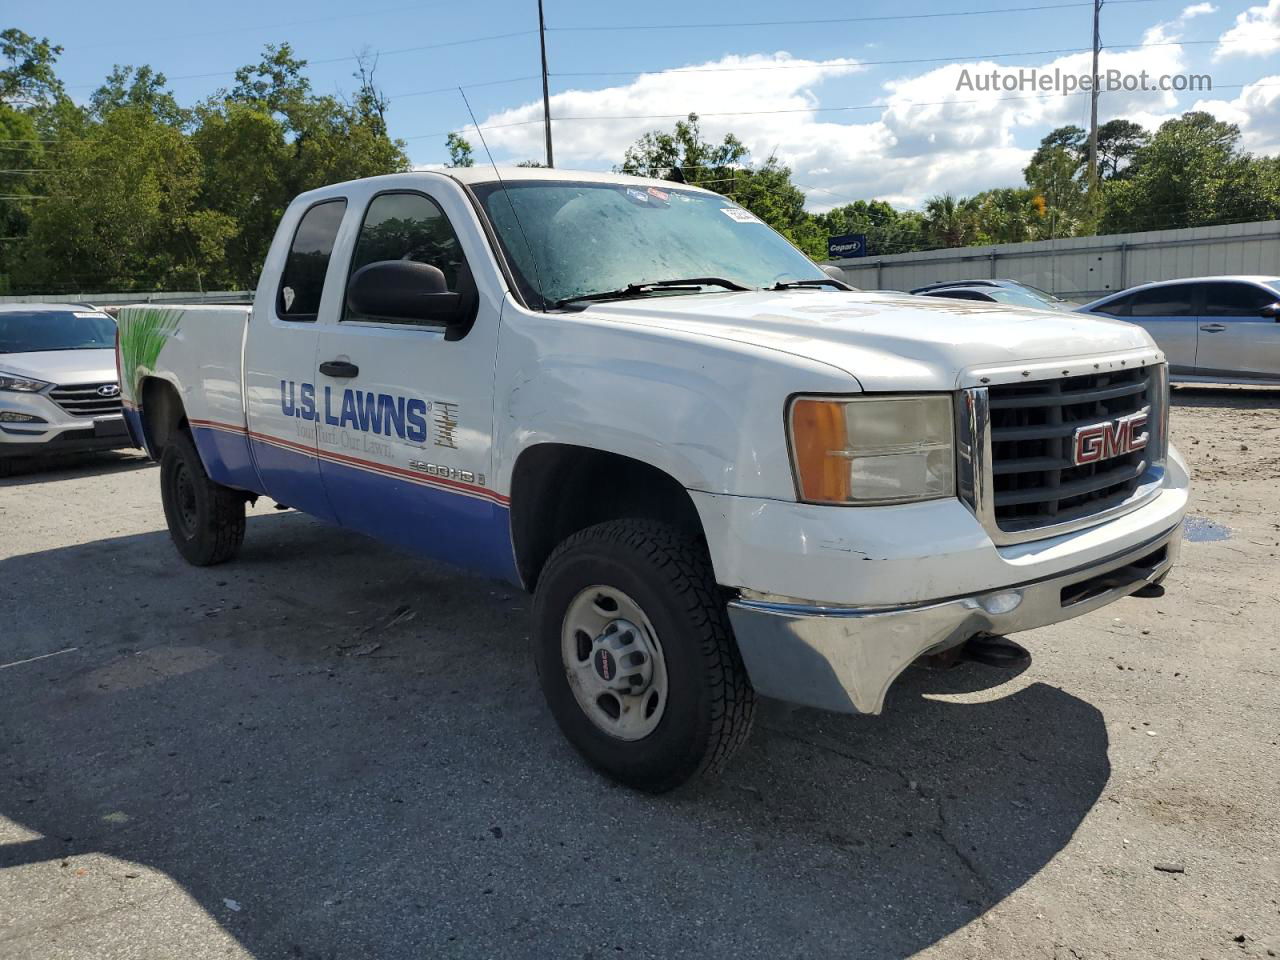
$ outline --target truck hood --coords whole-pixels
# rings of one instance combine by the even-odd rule
[[[855,377],[864,390],[949,390],[976,384],[982,375],[994,380],[1018,378],[1026,368],[1133,356],[1143,362],[1162,359],[1149,335],[1138,326],[1121,321],[1060,311],[1036,310],[991,303],[863,292],[794,290],[698,294],[592,304],[585,316],[616,322],[633,323],[771,348],[836,366]]]
[[[73,384],[117,382],[117,375],[114,350],[110,349],[96,349],[60,350],[20,353],[0,353],[0,371],[57,384]]]

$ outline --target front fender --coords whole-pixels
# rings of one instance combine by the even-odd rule
[[[639,460],[658,468],[691,490],[785,499],[795,497],[784,425],[787,399],[796,392],[853,392],[857,384],[842,370],[764,347],[579,315],[530,313],[509,302],[504,309],[495,390],[495,473],[501,489],[509,491],[514,462],[522,451],[539,443],[560,443],[590,447]]]

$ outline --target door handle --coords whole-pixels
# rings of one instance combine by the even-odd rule
[[[1226,325],[1221,323],[1208,323],[1200,325],[1199,329],[1204,332],[1216,333],[1217,332],[1222,332],[1226,330]]]
[[[324,375],[336,378],[352,378],[357,376],[359,372],[358,366],[348,361],[340,360],[323,361],[319,366],[319,371]]]

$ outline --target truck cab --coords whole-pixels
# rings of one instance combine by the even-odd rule
[[[473,168],[342,183],[300,196],[283,216],[251,308],[127,308],[121,312],[120,378],[129,430],[161,463],[161,497],[175,546],[193,564],[230,560],[244,535],[244,502],[260,495],[410,551],[517,584],[535,593],[533,652],[544,696],[566,737],[600,770],[639,789],[664,790],[723,765],[748,733],[758,693],[833,711],[879,713],[893,680],[915,659],[987,635],[1052,624],[1161,583],[1176,560],[1189,485],[1185,466],[1168,441],[1166,363],[1149,336],[1129,324],[1074,314],[854,291],[830,276],[748,211],[712,191],[655,180],[586,172]]]

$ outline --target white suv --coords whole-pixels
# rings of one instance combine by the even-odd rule
[[[72,304],[0,304],[0,476],[6,475],[20,458],[130,447],[132,443],[123,422],[114,352],[116,324],[111,317],[93,308]]]

